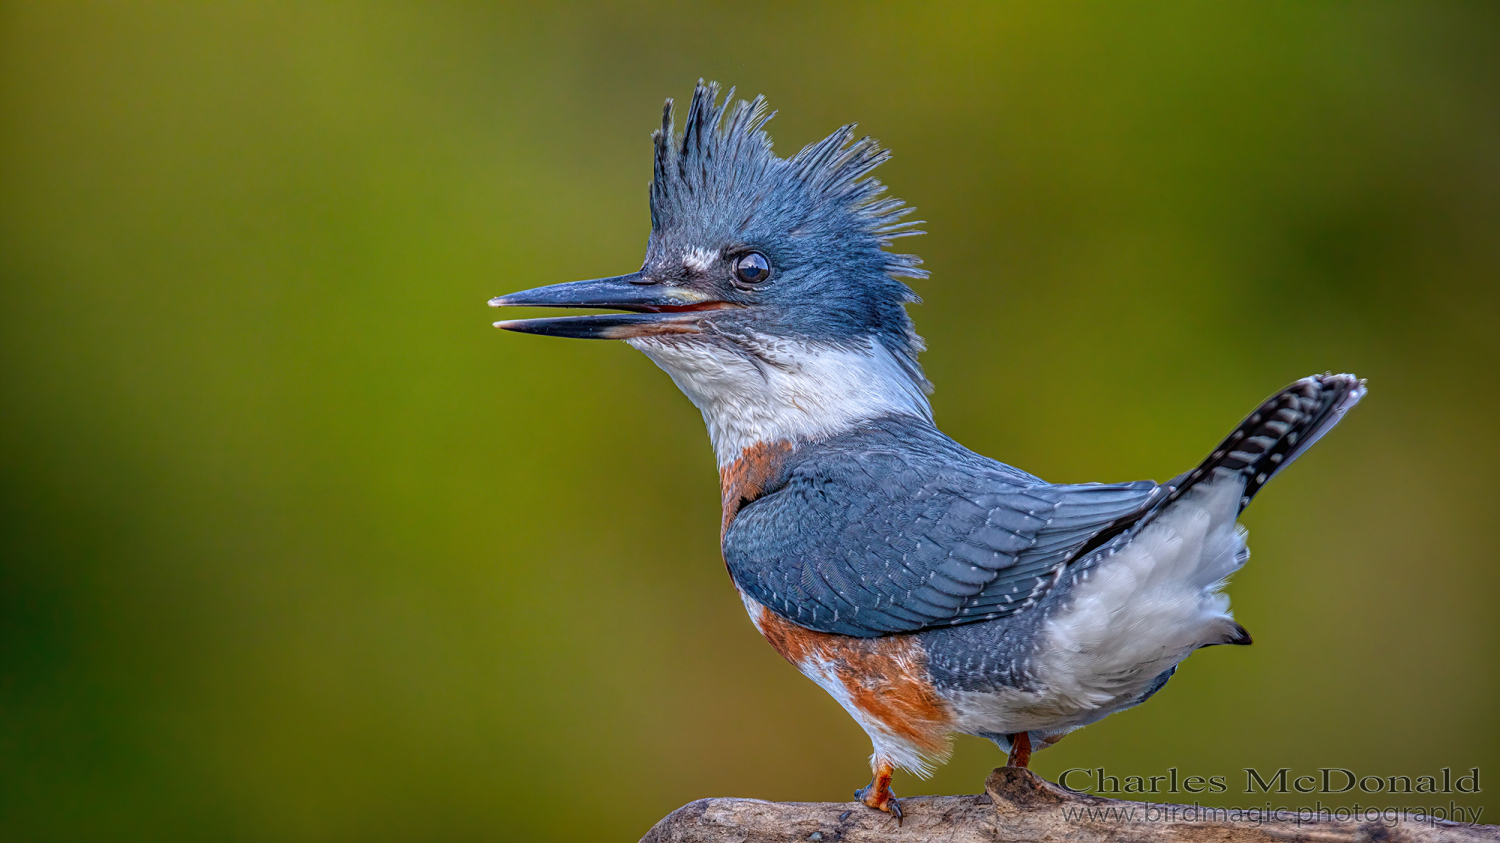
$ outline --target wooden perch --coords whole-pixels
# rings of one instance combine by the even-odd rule
[[[973,843],[1003,841],[1065,841],[1069,843],[1132,843],[1136,841],[1179,843],[1500,843],[1500,827],[1402,817],[1398,822],[1340,819],[1330,814],[1283,812],[1264,816],[1252,810],[1236,815],[1237,810],[1116,800],[1070,792],[1017,767],[995,769],[986,781],[983,795],[902,798],[906,816],[900,828],[892,817],[855,803],[775,803],[750,799],[714,798],[697,800],[669,814],[647,833],[641,843],[766,843],[788,841],[819,843],[904,840],[913,842]]]

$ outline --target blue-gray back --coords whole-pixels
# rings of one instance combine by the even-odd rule
[[[1034,604],[1057,581],[1056,573],[1080,552],[1137,519],[1161,498],[1163,489],[1154,483],[1055,485],[967,450],[924,421],[892,415],[870,421],[827,441],[802,445],[789,456],[766,493],[741,509],[724,536],[724,556],[736,584],[754,599],[799,625],[823,632],[866,637],[981,621],[1006,616]]]

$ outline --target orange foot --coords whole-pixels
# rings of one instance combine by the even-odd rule
[[[1030,760],[1032,749],[1028,731],[1010,735],[1012,748],[1007,760],[1007,765],[1012,767],[1027,768]]]
[[[856,791],[854,796],[866,806],[887,812],[897,819],[899,828],[903,819],[903,812],[890,786],[894,767],[887,762],[881,761],[877,767],[870,784]]]

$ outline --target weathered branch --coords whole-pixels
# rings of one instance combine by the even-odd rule
[[[1233,810],[1120,801],[1066,791],[1021,768],[997,768],[985,782],[985,795],[904,798],[905,820],[900,828],[892,817],[854,803],[776,803],[746,799],[717,798],[694,801],[667,816],[648,832],[641,843],[765,843],[791,841],[855,843],[892,840],[972,843],[1002,841],[1066,841],[1070,843],[1131,843],[1138,841],[1173,843],[1500,843],[1500,827],[1401,817],[1397,822],[1339,819],[1332,815],[1288,812],[1264,815],[1251,811],[1236,815]]]

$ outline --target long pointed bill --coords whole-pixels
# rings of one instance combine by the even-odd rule
[[[591,308],[621,310],[627,313],[496,321],[495,327],[516,332],[587,339],[620,339],[667,334],[696,333],[703,312],[735,306],[729,303],[714,300],[699,292],[647,281],[638,272],[622,276],[546,286],[494,298],[488,303],[494,307]]]

